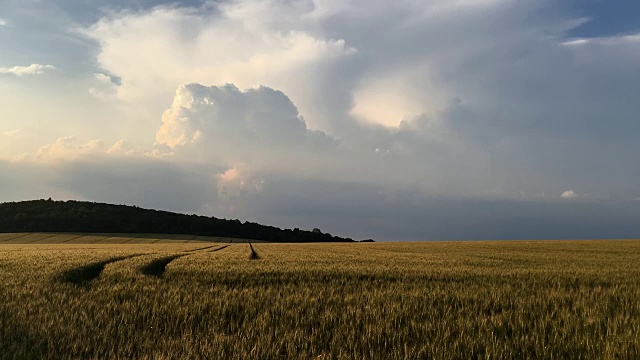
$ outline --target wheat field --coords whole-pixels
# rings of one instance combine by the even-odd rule
[[[559,241],[336,244],[252,244],[243,244],[177,240],[142,244],[74,243],[52,244],[61,234],[42,239],[36,234],[25,235],[39,238],[40,244],[10,243],[0,237],[0,359],[118,359],[479,359],[530,358],[551,359],[640,359],[640,241]]]

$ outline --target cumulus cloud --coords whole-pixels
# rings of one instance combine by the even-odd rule
[[[8,68],[9,67],[0,67],[0,75],[4,74],[5,75],[25,76],[26,75],[40,75],[45,73],[49,71],[56,70],[54,66],[50,65],[32,64],[28,66],[16,66]]]
[[[284,93],[267,87],[252,88],[242,91],[232,84],[221,86],[205,86],[198,84],[187,84],[179,87],[176,92],[172,106],[162,115],[162,124],[156,135],[157,143],[169,147],[178,153],[187,154],[192,158],[223,163],[245,163],[258,168],[285,169],[324,156],[333,157],[337,148],[337,141],[322,132],[308,129],[305,120],[300,116],[296,107]]]
[[[354,50],[348,47],[343,39],[317,36],[303,29],[285,28],[274,22],[274,16],[282,16],[290,20],[296,19],[297,13],[285,14],[297,6],[280,5],[276,2],[249,1],[220,3],[213,10],[210,3],[200,9],[168,7],[160,7],[144,12],[118,12],[107,16],[85,31],[86,35],[98,41],[101,49],[97,59],[102,67],[119,76],[124,80],[117,94],[123,99],[141,101],[160,94],[174,91],[178,84],[196,81],[205,84],[233,83],[242,88],[249,88],[264,84],[291,93],[306,94],[301,90],[321,74],[311,69],[320,69],[354,54]],[[304,15],[304,10],[309,4],[300,3],[299,15]],[[146,54],[139,57],[133,54]]]

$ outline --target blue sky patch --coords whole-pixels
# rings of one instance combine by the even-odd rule
[[[582,0],[575,4],[579,15],[587,17],[592,20],[573,30],[569,35],[576,37],[602,37],[640,32],[640,1],[636,0]]]

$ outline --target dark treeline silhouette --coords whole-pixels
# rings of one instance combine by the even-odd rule
[[[237,238],[261,240],[276,242],[352,242],[352,239],[338,237],[318,230],[310,231],[285,229],[248,222],[193,215],[180,214],[164,211],[144,209],[134,206],[75,201],[53,201],[49,199],[18,202],[0,203],[0,232],[56,232],[101,233],[139,233],[162,234],[180,234]]]

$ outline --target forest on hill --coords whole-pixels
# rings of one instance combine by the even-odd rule
[[[178,234],[223,237],[262,240],[274,242],[353,242],[351,238],[344,238],[321,232],[318,228],[311,231],[296,229],[283,229],[245,221],[222,219],[197,215],[189,215],[142,208],[135,206],[76,201],[54,201],[50,199],[15,202],[0,203],[0,232],[57,232],[92,233],[133,233]]]

